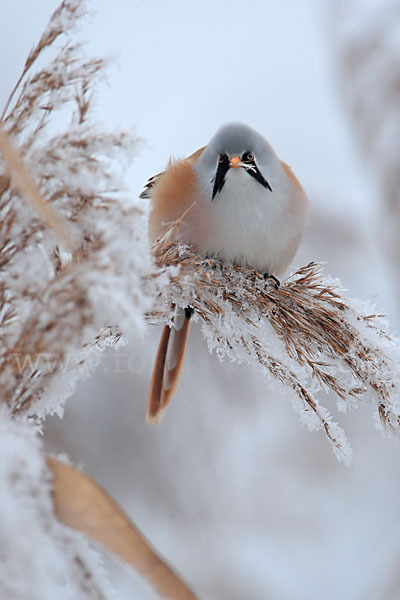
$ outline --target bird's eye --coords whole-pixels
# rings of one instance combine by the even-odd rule
[[[226,155],[219,155],[218,160],[218,161],[220,164],[224,162],[226,157],[224,156]]]
[[[250,162],[254,161],[254,154],[251,152],[246,152],[243,156],[243,161]]]

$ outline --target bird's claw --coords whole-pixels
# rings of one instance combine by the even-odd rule
[[[280,280],[273,275],[266,273],[264,273],[263,278],[264,276],[264,280],[271,280],[275,283],[274,284],[275,289],[279,289],[280,285],[281,285]]]
[[[207,258],[206,261],[207,266],[211,268],[213,271],[217,270],[217,268],[221,269],[222,267],[222,261],[218,259],[214,258]]]

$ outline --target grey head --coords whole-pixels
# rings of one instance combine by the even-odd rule
[[[264,188],[272,193],[272,189],[267,177],[268,165],[277,160],[275,152],[265,138],[252,128],[242,123],[228,123],[220,128],[213,137],[196,163],[196,169],[200,183],[205,188],[210,189],[212,201],[222,191],[229,171],[234,168],[244,169],[248,175],[258,182]]]

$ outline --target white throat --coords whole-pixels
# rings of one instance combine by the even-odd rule
[[[199,210],[194,210],[193,216],[196,222],[190,236],[198,239],[194,240],[201,251],[227,262],[253,267],[262,273],[278,275],[283,273],[292,259],[298,244],[299,231],[302,224],[290,221],[291,205],[291,190],[287,187],[285,175],[279,173],[270,181],[273,192],[265,188],[242,167],[231,169],[227,172],[223,189],[212,198],[212,186],[202,190],[202,204]],[[199,238],[195,232],[201,232]],[[292,251],[294,238],[296,242]]]

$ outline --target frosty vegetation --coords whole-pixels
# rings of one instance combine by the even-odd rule
[[[376,404],[377,425],[395,433],[399,428],[400,406],[399,381],[397,367],[400,356],[399,341],[386,332],[385,323],[369,304],[346,298],[339,282],[323,276],[321,265],[311,263],[295,272],[278,288],[255,271],[236,266],[224,265],[199,257],[191,249],[168,240],[168,235],[155,246],[155,254],[158,265],[170,269],[179,265],[179,270],[170,272],[170,285],[162,288],[158,307],[153,309],[149,318],[156,322],[164,322],[174,315],[174,306],[192,306],[198,319],[203,321],[203,332],[210,348],[221,358],[258,365],[269,377],[283,385],[289,393],[294,407],[310,430],[323,429],[338,459],[348,464],[351,458],[351,451],[343,431],[332,419],[328,411],[319,401],[320,392],[333,392],[340,412],[358,407],[365,398],[370,398]]]
[[[40,40],[28,56],[23,73],[10,97],[1,119],[0,206],[0,381],[2,408],[0,415],[2,467],[0,501],[3,517],[0,532],[0,545],[6,558],[0,565],[0,596],[10,600],[26,598],[48,600],[64,596],[95,599],[111,598],[111,590],[96,553],[81,536],[61,526],[54,514],[50,492],[50,480],[37,431],[41,419],[49,412],[62,413],[63,401],[72,393],[76,380],[84,375],[99,359],[103,348],[120,343],[121,331],[139,331],[144,325],[144,312],[151,305],[140,281],[152,270],[141,210],[123,195],[119,164],[130,161],[136,150],[138,140],[130,132],[103,132],[93,120],[91,111],[94,88],[104,68],[104,60],[85,58],[81,45],[71,40],[71,32],[84,12],[83,3],[77,0],[65,0],[54,14]]]
[[[8,600],[29,598],[33,600],[54,600],[67,590],[70,598],[87,598],[101,600],[112,597],[110,584],[100,562],[100,557],[81,534],[65,527],[55,518],[51,494],[51,481],[46,472],[45,458],[36,432],[30,424],[11,421],[2,406],[0,412],[0,449],[2,457],[0,464],[0,503],[2,515],[0,530],[0,545],[2,552],[0,571],[0,587],[1,597]]]
[[[98,350],[118,342],[121,334],[111,325],[118,323],[120,328],[136,330],[143,326],[143,312],[150,304],[139,281],[151,270],[141,213],[137,206],[121,194],[121,179],[116,169],[117,161],[129,161],[136,149],[137,139],[130,133],[101,132],[90,116],[93,88],[104,67],[103,60],[82,58],[81,47],[67,38],[49,63],[35,72],[35,61],[59,37],[65,38],[82,12],[82,3],[68,0],[60,5],[38,45],[29,54],[24,71],[25,77],[14,92],[2,121],[3,128],[34,180],[42,196],[64,224],[64,238],[61,244],[52,219],[44,221],[30,197],[23,196],[3,163],[0,184],[1,237],[0,262],[3,275],[0,286],[1,316],[0,382],[3,400],[14,414],[21,413],[43,417],[48,411],[59,411],[63,401],[73,389],[74,380],[84,368],[98,358]],[[64,128],[54,129],[52,118],[62,110]],[[71,240],[68,248],[65,239]]]
[[[115,345],[152,324],[171,321],[175,306],[195,308],[194,318],[201,322],[209,348],[222,359],[249,363],[267,373],[266,387],[275,382],[288,393],[303,422],[311,429],[322,429],[338,458],[349,464],[351,453],[346,437],[321,402],[321,392],[333,393],[340,411],[352,410],[368,399],[374,404],[378,426],[396,434],[399,428],[400,406],[398,371],[400,343],[386,332],[384,320],[367,304],[346,298],[339,282],[323,275],[321,266],[312,262],[289,277],[278,289],[253,270],[218,264],[169,239],[168,235],[158,242],[150,255],[143,212],[124,192],[118,165],[131,160],[139,140],[129,132],[104,132],[92,119],[93,90],[106,65],[102,59],[85,58],[81,45],[72,41],[71,33],[85,9],[80,0],[65,0],[54,14],[36,47],[32,50],[1,117],[0,158],[0,375],[1,403],[0,420],[3,469],[0,501],[5,517],[0,528],[0,543],[9,557],[0,566],[1,595],[11,599],[33,598],[54,599],[69,585],[79,598],[107,598],[109,593],[105,578],[95,555],[83,538],[62,527],[52,512],[49,477],[37,431],[44,416],[52,411],[62,415],[63,405],[77,381],[97,363],[105,347]],[[14,574],[18,565],[30,563],[26,580]],[[37,64],[50,49],[54,54],[43,67]]]

